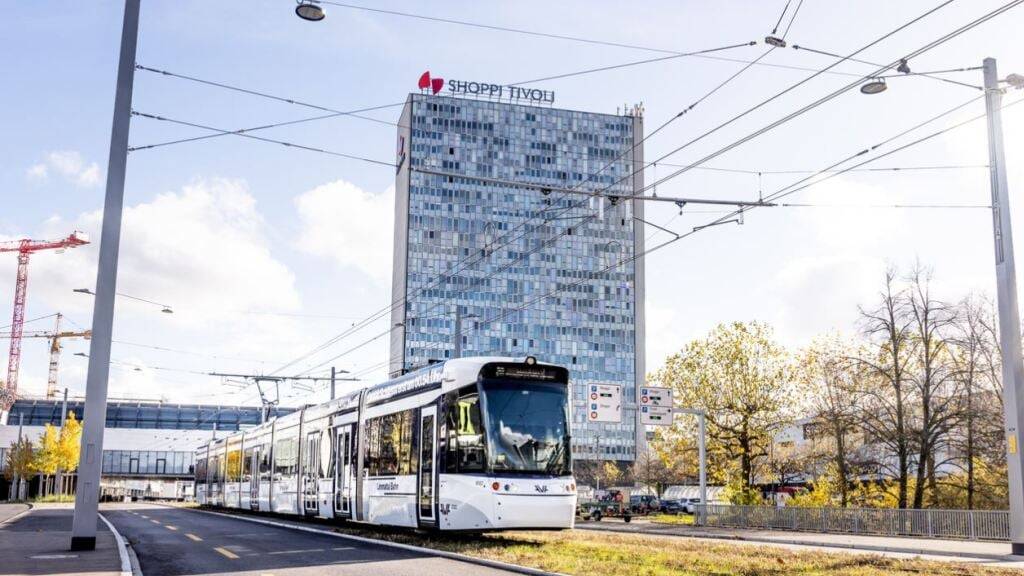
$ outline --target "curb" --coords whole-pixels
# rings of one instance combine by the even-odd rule
[[[114,536],[118,549],[121,566],[120,576],[133,576],[133,569],[127,544],[123,538],[110,521],[107,520],[103,514],[97,512],[97,516],[103,521]],[[137,576],[141,576],[141,570],[140,570]]]
[[[1024,558],[1020,556],[963,552],[869,545],[846,543],[830,543],[818,542],[795,539],[779,539],[752,537],[733,534],[710,534],[705,532],[689,534],[668,532],[660,532],[624,529],[620,528],[594,528],[577,525],[576,529],[598,532],[609,532],[653,536],[732,541],[738,541],[769,545],[790,545],[823,548],[833,548],[841,550],[854,550],[866,552],[883,552],[922,556],[937,556],[1002,561],[1019,561]]]
[[[3,526],[13,522],[18,519],[26,515],[32,511],[36,507],[31,503],[24,503],[27,507],[26,509],[12,516],[1,522],[0,521],[0,526]]]
[[[417,546],[340,533],[293,523],[249,517],[243,514],[229,514],[193,508],[180,508],[185,510],[230,518],[277,527],[335,537],[370,544],[394,548],[468,563],[533,576],[566,576],[566,575],[493,560],[482,559],[462,554]]]

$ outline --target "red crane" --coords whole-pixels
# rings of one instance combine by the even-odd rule
[[[77,247],[89,243],[85,233],[75,231],[66,238],[58,240],[38,241],[28,239],[0,242],[0,252],[18,252],[18,263],[16,279],[7,379],[0,389],[0,414],[6,412],[14,402],[17,386],[20,361],[21,342],[23,331],[25,306],[27,287],[27,268],[30,254],[45,250],[57,250],[61,253],[64,249]]]

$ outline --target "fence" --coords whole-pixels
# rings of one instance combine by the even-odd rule
[[[698,523],[711,527],[749,528],[876,535],[929,537],[934,538],[1009,541],[1009,511],[965,510],[931,510],[813,508],[721,505],[710,504],[697,506]]]

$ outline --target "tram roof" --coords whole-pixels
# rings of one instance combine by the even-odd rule
[[[249,434],[258,433],[269,429],[276,422],[282,425],[298,424],[304,414],[309,418],[315,418],[325,414],[347,411],[358,407],[360,395],[365,389],[367,396],[367,403],[379,402],[440,383],[442,393],[455,389],[477,380],[481,370],[485,365],[493,363],[505,363],[526,364],[527,357],[481,356],[446,360],[425,366],[398,377],[357,389],[339,397],[320,404],[309,406],[291,413],[273,418],[262,424],[243,431]],[[211,443],[217,445],[226,443],[230,436]],[[537,361],[536,366],[555,366],[552,364]]]

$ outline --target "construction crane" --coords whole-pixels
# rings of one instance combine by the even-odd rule
[[[0,388],[0,423],[5,420],[6,413],[14,401],[17,390],[21,343],[23,333],[24,317],[27,288],[27,276],[29,257],[33,253],[48,250],[55,250],[59,253],[68,248],[74,248],[88,243],[87,237],[83,232],[75,231],[65,239],[39,241],[27,239],[0,242],[0,252],[17,252],[18,262],[14,297],[13,318],[11,329],[7,376],[6,382]]]
[[[46,338],[50,340],[50,347],[49,369],[46,398],[51,400],[56,398],[59,369],[59,358],[62,347],[61,340],[68,338],[79,338],[90,339],[92,334],[91,330],[85,330],[77,332],[69,331],[61,331],[61,325],[63,317],[62,313],[57,313],[55,327],[53,332],[37,331],[23,332],[21,338]],[[0,333],[0,339],[11,338],[13,333]]]

